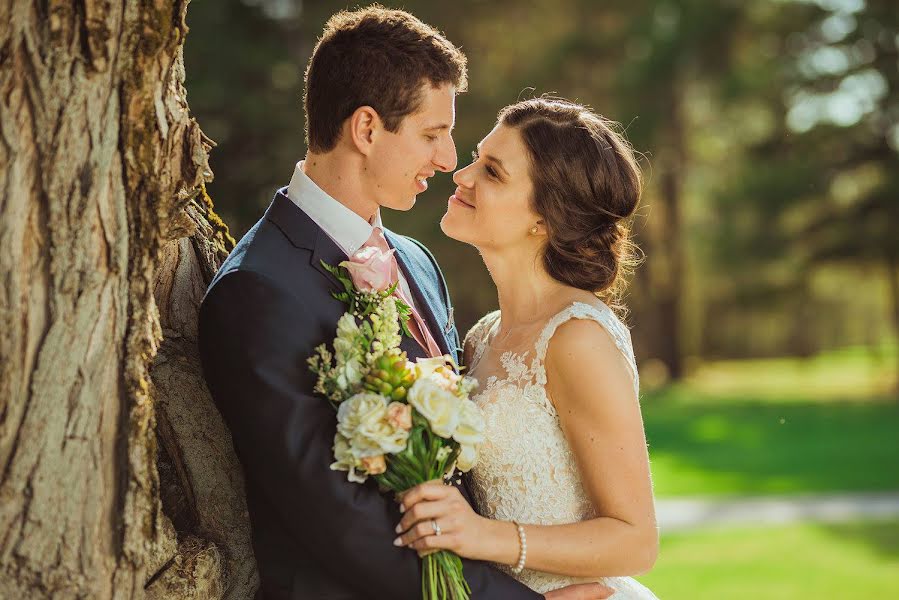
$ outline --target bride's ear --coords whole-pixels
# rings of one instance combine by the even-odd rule
[[[374,140],[379,131],[383,126],[380,117],[375,109],[369,106],[361,106],[355,110],[348,120],[348,132],[350,140],[359,152],[367,156],[371,153]]]
[[[530,234],[536,236],[543,236],[547,235],[546,227],[543,220],[539,220],[529,231]]]

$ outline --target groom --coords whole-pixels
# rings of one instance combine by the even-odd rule
[[[312,395],[314,380],[305,362],[317,345],[331,340],[345,306],[330,295],[340,287],[320,262],[336,265],[366,246],[395,247],[399,270],[399,288],[416,313],[409,323],[414,337],[405,337],[401,347],[410,358],[447,354],[459,357],[459,342],[446,285],[433,256],[418,242],[385,229],[380,220],[380,207],[408,211],[436,171],[453,171],[457,158],[452,137],[455,94],[466,89],[465,55],[434,29],[405,12],[371,7],[332,16],[307,66],[305,100],[308,155],[296,167],[288,187],[280,189],[262,219],[243,237],[212,281],[200,309],[200,351],[207,384],[230,429],[244,471],[255,553],[262,582],[261,597],[282,599],[410,599],[420,597],[420,563],[414,550],[393,547],[394,529],[401,517],[394,499],[381,494],[371,479],[365,486],[348,482],[345,473],[329,470],[336,419],[328,402]],[[464,560],[464,571],[474,598],[522,600],[542,597],[487,564]],[[597,586],[577,586],[549,594],[554,598],[600,598]]]

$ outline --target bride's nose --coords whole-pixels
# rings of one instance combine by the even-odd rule
[[[454,183],[462,187],[470,188],[473,184],[471,175],[473,163],[466,166],[456,171],[455,171],[452,178]]]

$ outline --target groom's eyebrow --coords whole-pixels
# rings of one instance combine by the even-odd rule
[[[450,130],[451,126],[448,124],[437,124],[426,128],[426,131],[435,131]]]

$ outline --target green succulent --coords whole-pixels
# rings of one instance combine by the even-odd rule
[[[395,348],[388,351],[376,360],[372,368],[366,376],[363,384],[366,390],[380,394],[391,400],[400,401],[404,399],[410,387],[414,381],[414,373],[407,366],[407,360],[406,353]]]

